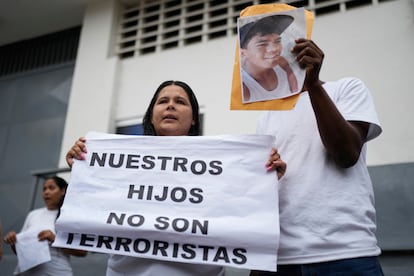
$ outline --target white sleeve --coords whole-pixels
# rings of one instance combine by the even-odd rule
[[[362,81],[356,78],[345,78],[340,80],[337,93],[334,100],[339,110],[347,121],[361,121],[370,123],[370,126],[367,137],[367,141],[379,136],[382,130],[375,108],[374,103],[369,90]]]

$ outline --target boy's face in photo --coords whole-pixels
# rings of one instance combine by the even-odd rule
[[[264,69],[274,68],[278,63],[279,58],[281,54],[282,50],[281,36],[275,33],[274,34],[262,35],[260,33],[252,37],[252,38],[247,44],[245,49],[241,48],[241,54],[243,61],[243,66],[252,66]]]

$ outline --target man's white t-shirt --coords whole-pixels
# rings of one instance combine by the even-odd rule
[[[333,160],[328,156],[320,138],[314,113],[307,92],[303,92],[293,110],[285,111],[266,111],[258,118],[257,133],[274,135],[276,148],[287,165],[286,173],[279,183],[280,241],[278,256],[278,264],[294,264],[311,263],[366,256],[373,256],[381,254],[376,239],[376,222],[372,184],[365,162],[366,145],[364,145],[357,164],[347,169],[336,166]],[[361,121],[370,123],[367,141],[377,137],[381,132],[380,124],[369,91],[361,81],[355,78],[346,78],[333,82],[327,82],[323,86],[345,119],[349,121]]]

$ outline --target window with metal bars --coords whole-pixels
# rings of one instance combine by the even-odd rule
[[[232,36],[237,33],[237,20],[241,10],[252,5],[274,3],[286,3],[296,7],[304,7],[318,16],[329,13],[346,11],[350,9],[392,0],[290,0],[281,1],[259,0],[230,0],[226,1],[220,0],[141,0],[135,5],[124,6],[116,41],[115,52],[121,59],[148,54],[155,53],[172,48],[181,47],[196,43],[204,42],[218,38]]]

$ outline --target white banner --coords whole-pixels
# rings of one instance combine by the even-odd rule
[[[57,236],[54,246],[106,253],[189,263],[208,264],[248,269],[276,270],[279,235],[277,176],[275,171],[267,172],[265,165],[269,157],[274,137],[263,135],[183,136],[178,137],[134,136],[94,133],[89,133],[86,137],[87,152],[85,161],[75,160],[65,201],[56,224]]]

